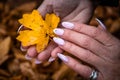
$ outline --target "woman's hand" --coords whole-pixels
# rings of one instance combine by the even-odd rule
[[[38,9],[43,16],[45,16],[45,14],[49,12],[53,12],[58,15],[61,19],[61,21],[76,21],[82,23],[88,23],[91,18],[92,14],[93,16],[94,8],[95,8],[93,4],[94,3],[89,0],[44,0],[44,1],[40,7]],[[48,60],[48,59],[50,56],[52,50],[58,47],[57,46],[54,42],[51,41],[48,47],[43,51],[39,54],[36,52],[35,46],[25,47],[22,46],[21,49],[23,51],[27,51],[27,53],[26,58],[30,60],[30,59],[34,58],[38,58],[36,60],[37,65],[38,64],[46,60]]]
[[[98,76],[97,80],[120,80],[120,44],[120,40],[119,40],[111,35],[110,33],[106,31],[104,26],[99,20],[100,25],[99,27],[89,26],[90,25],[80,24],[75,22],[69,23],[71,22],[63,22],[62,24],[64,28],[56,28],[54,31],[54,33],[58,35],[60,37],[54,37],[53,40],[57,43],[59,47],[58,49],[54,50],[51,55],[55,58],[56,56],[57,55],[64,63],[77,72],[84,77],[88,79],[89,79],[90,76],[94,68],[95,69],[98,71]],[[60,48],[71,54],[77,58],[79,59],[76,59],[69,56],[66,56],[60,53],[62,52],[59,48]],[[85,64],[82,64],[83,63]]]

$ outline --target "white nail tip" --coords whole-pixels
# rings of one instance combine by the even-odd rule
[[[31,60],[32,59],[29,55],[25,55],[25,57],[27,60]]]
[[[64,62],[68,62],[68,58],[64,55],[60,53],[58,53],[57,56]]]
[[[42,62],[43,61],[37,60],[36,59],[35,64],[41,64]]]
[[[49,62],[53,62],[55,59],[56,58],[50,57],[48,61]]]
[[[73,23],[69,22],[62,22],[62,26],[66,28],[73,29],[74,25]]]
[[[63,39],[56,37],[53,38],[53,39],[55,42],[56,43],[59,45],[64,45],[65,43]]]
[[[97,17],[96,20],[101,26],[105,31],[106,29],[106,27]]]
[[[22,25],[18,28],[17,33],[19,33],[19,32],[23,26],[24,25]]]
[[[24,52],[28,50],[26,49],[24,49],[21,45],[20,50]]]
[[[58,35],[63,35],[64,31],[65,30],[57,28],[53,30],[54,33]]]

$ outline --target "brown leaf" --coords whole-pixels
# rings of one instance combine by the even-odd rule
[[[11,38],[9,37],[5,38],[0,44],[0,65],[9,58],[8,53],[10,49]]]
[[[28,12],[35,8],[36,4],[36,2],[28,2],[30,3],[26,3],[16,8],[17,9],[15,10]]]
[[[116,22],[115,20],[111,26],[110,31],[111,33],[118,32],[116,31],[120,30],[120,18],[116,20]]]
[[[15,59],[13,61],[9,62],[7,67],[10,73],[15,74],[21,73],[20,72],[20,64],[19,60]]]
[[[65,80],[73,80],[72,77],[73,79],[73,75],[74,77],[76,73],[73,72],[70,68],[63,64],[61,65],[59,70],[53,74],[52,79],[55,80],[63,80],[65,77]],[[70,77],[70,75],[71,75],[71,76]]]
[[[11,75],[6,71],[2,69],[0,69],[0,75],[8,77],[9,76]],[[0,78],[0,80],[1,80],[1,79]]]

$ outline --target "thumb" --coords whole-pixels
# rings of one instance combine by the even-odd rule
[[[52,13],[53,11],[53,5],[48,3],[47,1],[43,1],[43,2],[38,8],[38,10],[43,17],[45,17],[46,13]]]

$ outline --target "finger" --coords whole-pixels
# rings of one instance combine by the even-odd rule
[[[37,60],[41,61],[45,61],[48,60],[51,55],[52,50],[56,47],[58,46],[53,42],[50,42],[48,46],[45,50],[38,54],[40,55],[37,56]]]
[[[107,32],[108,31],[102,30],[93,26],[86,25],[84,24],[80,24],[73,22],[74,23],[68,22],[63,22],[62,25],[63,27],[75,30],[76,31],[87,35],[91,37],[104,44],[104,45],[108,45],[114,42],[114,41],[110,39],[114,38],[111,36],[112,35]]]
[[[38,10],[43,17],[45,17],[46,13],[53,13],[54,9],[53,8],[53,4],[50,3],[53,1],[47,2],[49,1],[43,1],[43,2],[38,9]]]
[[[25,54],[31,57],[31,58],[35,58],[36,57],[38,53],[37,54],[36,47],[34,46],[30,46],[27,51],[27,54]]]
[[[100,56],[100,57],[105,55],[104,52],[106,52],[106,47],[105,46],[94,39],[86,35],[79,33],[78,32],[66,29],[62,29],[58,28],[54,30],[54,33],[60,36],[60,37],[73,43],[87,49],[93,52],[97,55]],[[103,53],[100,52],[103,51]]]
[[[51,55],[51,56],[48,61],[49,62],[53,62],[57,57],[57,52],[58,52],[62,53],[63,51],[60,47],[56,47],[56,48],[52,50]]]
[[[106,30],[106,27],[97,17],[96,20],[100,25],[97,27],[103,30]]]
[[[60,47],[56,47],[51,53],[51,57],[56,58],[57,57],[57,53],[63,53],[63,51]]]
[[[97,56],[95,54],[88,50],[80,47],[70,42],[66,41],[62,40],[64,39],[58,38],[53,38],[53,39],[59,46],[61,48],[71,54],[75,56],[84,62],[89,64],[92,65],[97,66],[95,67],[101,66],[101,62],[105,61],[104,60]]]
[[[42,1],[44,2],[38,7],[38,10],[43,17],[45,17],[45,15],[47,12],[47,6],[46,1]]]
[[[97,28],[102,29],[100,30],[104,30],[106,29],[102,28],[99,24]]]
[[[76,60],[69,56],[66,56],[62,54],[59,53],[57,54],[58,56],[65,64],[78,73],[82,76],[88,79],[91,74],[92,70],[89,66],[84,65]]]
[[[21,51],[26,52],[28,48],[28,46],[22,46],[21,44],[20,49]]]
[[[17,33],[21,32],[19,31],[25,26],[21,25],[20,25],[19,29],[18,27]]]

